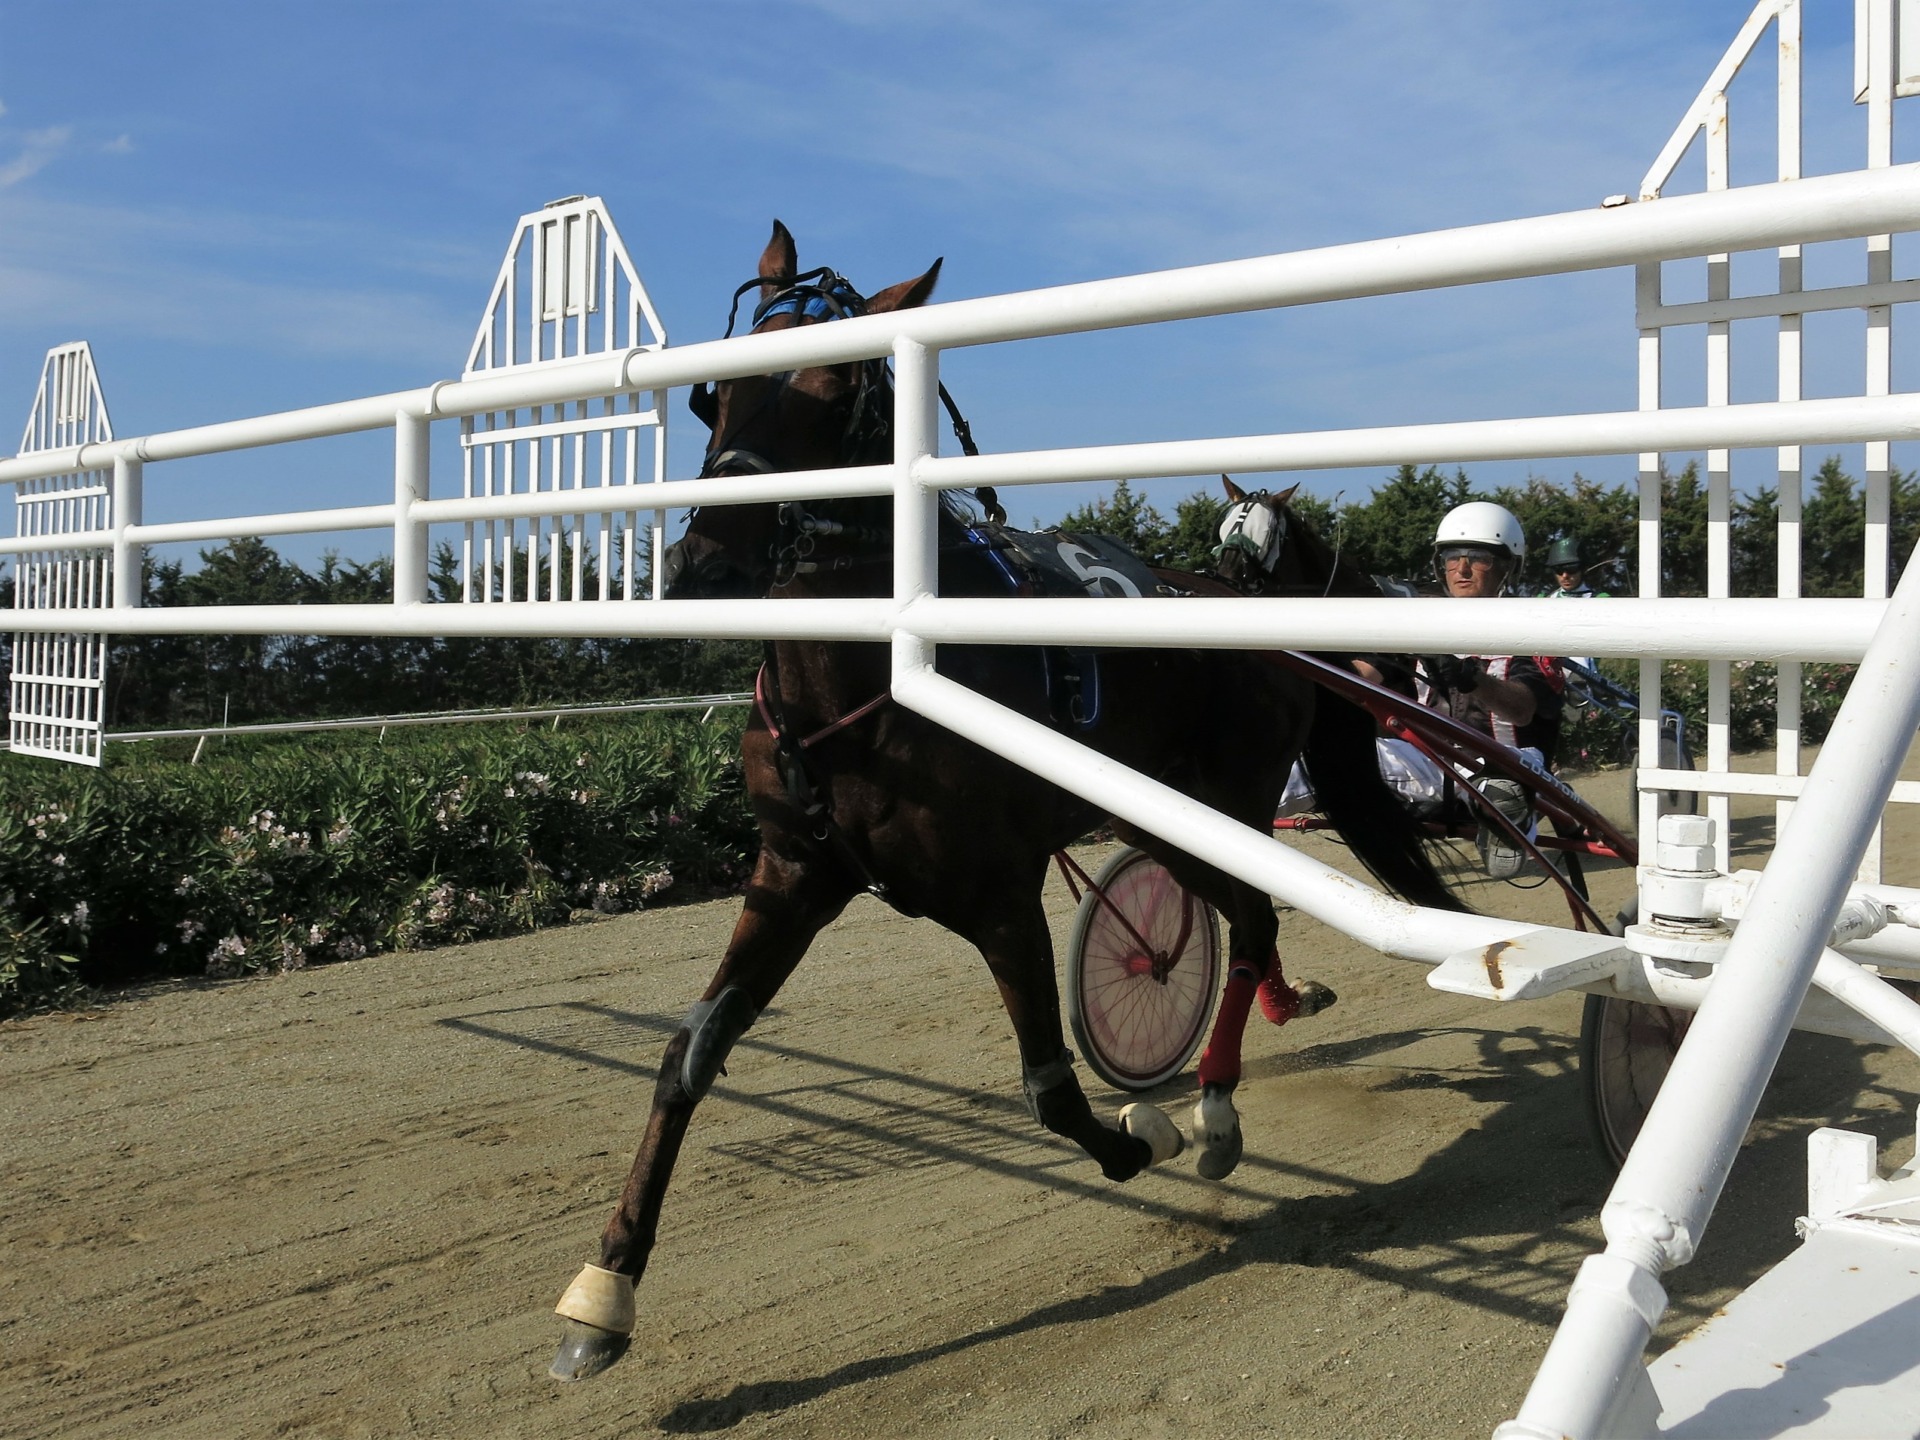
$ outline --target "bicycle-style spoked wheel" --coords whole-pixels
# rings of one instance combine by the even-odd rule
[[[1692,1019],[1692,1013],[1608,996],[1589,995],[1585,1002],[1580,1042],[1580,1075],[1595,1133],[1608,1160],[1617,1170],[1635,1140]]]
[[[1068,949],[1067,994],[1071,1027],[1089,1065],[1106,1083],[1123,1090],[1146,1090],[1180,1073],[1202,1041],[1217,991],[1221,963],[1218,920],[1213,908],[1179,884],[1158,862],[1139,850],[1125,849],[1109,859],[1080,903]]]

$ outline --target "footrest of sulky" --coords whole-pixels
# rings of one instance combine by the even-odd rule
[[[1507,1001],[1535,999],[1589,984],[1613,974],[1632,955],[1622,940],[1610,935],[1544,928],[1454,954],[1430,971],[1426,982],[1436,990],[1484,999]]]

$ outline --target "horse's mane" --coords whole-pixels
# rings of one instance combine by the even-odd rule
[[[1309,583],[1323,585],[1328,596],[1374,597],[1380,594],[1371,576],[1327,542],[1301,514],[1289,504],[1281,502],[1289,519],[1289,534],[1297,548],[1297,559]]]

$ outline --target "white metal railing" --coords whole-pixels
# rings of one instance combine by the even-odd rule
[[[625,702],[586,703],[530,708],[502,707],[378,715],[188,728],[168,728],[137,731],[109,731],[102,737],[108,744],[186,739],[200,740],[247,736],[289,735],[333,731],[402,728],[496,722],[575,719],[610,715],[699,709],[704,711],[741,706],[752,701],[752,692],[720,692],[708,695],[659,697]]]
[[[1910,574],[1895,601],[1613,599],[1565,603],[1159,599],[1109,604],[940,597],[934,549],[941,489],[1251,470],[1920,438],[1920,397],[1903,395],[1501,420],[940,459],[935,421],[941,350],[1094,329],[1920,229],[1920,167],[1904,165],[974,300],[665,350],[641,348],[454,380],[369,399],[0,461],[0,482],[123,467],[356,430],[395,429],[396,503],[328,514],[392,530],[395,554],[421,555],[430,526],[600,511],[604,499],[569,490],[432,499],[426,433],[433,421],[889,355],[897,383],[894,463],[857,470],[659,483],[648,494],[658,507],[833,495],[892,494],[895,518],[893,594],[876,600],[656,602],[538,600],[506,606],[425,605],[421,583],[399,572],[392,606],[143,608],[119,586],[111,610],[22,613],[20,628],[104,631],[810,637],[891,641],[896,700],[1385,952],[1428,963],[1537,929],[1493,918],[1423,911],[1387,897],[934,673],[935,643],[1042,643],[1559,652],[1866,660],[1829,751],[1808,781],[1782,844],[1796,864],[1767,872],[1748,917],[1800,904],[1795,925],[1743,925],[1744,954],[1777,943],[1777,967],[1728,965],[1712,988],[1685,1053],[1695,1084],[1668,1086],[1608,1211],[1610,1258],[1583,1282],[1518,1434],[1594,1434],[1650,1333],[1660,1270],[1688,1256],[1786,1025],[1793,1020],[1858,854],[1847,854],[1868,811],[1879,812],[1920,701],[1920,579]],[[1906,1014],[1878,980],[1848,971],[1834,1025],[1882,1038]],[[63,539],[75,548],[137,547],[175,529],[131,523]],[[300,517],[262,515],[203,535],[286,533]],[[1690,980],[1650,994],[1669,1003],[1699,1004],[1706,986]],[[1574,1356],[1601,1357],[1600,1382],[1568,1375]]]

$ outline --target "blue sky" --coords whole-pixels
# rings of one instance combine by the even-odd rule
[[[829,262],[871,293],[945,255],[944,299],[1585,207],[1634,187],[1749,9],[1747,0],[1429,3],[1061,3],[706,0],[706,4],[429,3],[0,2],[0,451],[12,450],[49,345],[91,340],[119,435],[130,435],[423,384],[458,372],[517,215],[567,193],[603,195],[675,342],[713,338],[777,215],[798,236],[803,266]],[[1634,405],[1631,275],[1622,271],[954,353],[944,371],[986,449],[1624,408]],[[148,518],[352,503],[391,495],[386,441],[381,437],[152,467]],[[1849,104],[1851,3],[1808,0],[1807,171],[1850,169],[1864,160],[1864,111]],[[1771,54],[1735,90],[1735,183],[1771,178]],[[1810,359],[1809,393],[1837,393],[1858,374],[1857,325],[1835,333],[1837,360]],[[676,399],[672,473],[692,473],[704,435]],[[1086,494],[1048,490],[1010,496],[1015,519],[1051,518]],[[1626,479],[1629,461],[1541,461],[1538,474]],[[1765,357],[1736,371],[1736,398],[1771,398]],[[1362,494],[1379,474],[1310,476],[1311,489]],[[1858,257],[1837,251],[1809,269],[1857,279]],[[1164,509],[1197,482],[1149,482]],[[1473,468],[1484,482],[1523,480],[1521,466]],[[1699,188],[1697,154],[1674,189]]]

